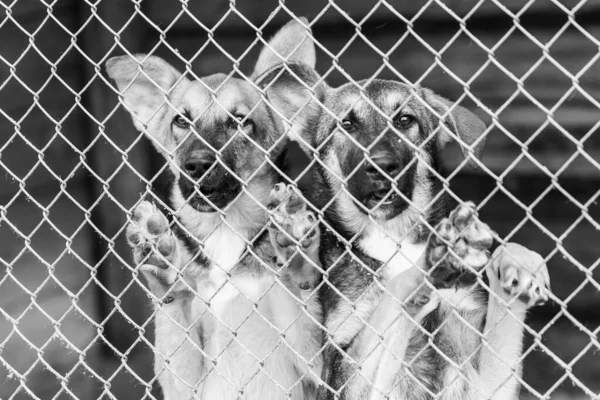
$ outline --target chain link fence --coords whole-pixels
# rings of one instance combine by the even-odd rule
[[[402,398],[408,387],[416,398],[512,398],[505,389],[517,382],[526,399],[600,398],[598,318],[600,214],[596,202],[600,195],[599,86],[600,30],[596,21],[600,6],[596,1],[392,1],[246,2],[18,0],[0,3],[4,15],[0,25],[0,166],[0,399],[309,398],[327,398]],[[470,282],[453,279],[451,288],[439,289],[403,270],[414,264],[434,282],[450,267],[469,271]],[[514,241],[543,256],[519,255],[484,257]],[[451,214],[454,236],[439,228],[434,210],[443,200]],[[525,312],[524,303],[548,302]],[[546,264],[553,288],[544,287]],[[407,351],[401,340],[417,337]]]

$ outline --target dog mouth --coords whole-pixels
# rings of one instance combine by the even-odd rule
[[[241,191],[241,183],[229,174],[222,178],[217,185],[208,184],[204,184],[200,182],[192,182],[188,179],[180,179],[179,184],[182,194],[188,204],[199,211],[206,212],[212,212],[222,210],[236,198]]]
[[[380,189],[372,191],[367,197],[367,205],[372,209],[377,207],[380,208],[384,207],[391,206],[397,202],[402,200],[400,196],[390,187],[388,188]]]
[[[399,198],[398,194],[390,188],[391,189],[382,189],[373,191],[370,196],[370,201],[376,204],[383,205],[391,205],[395,200]]]

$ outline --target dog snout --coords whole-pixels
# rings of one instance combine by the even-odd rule
[[[213,165],[216,161],[215,155],[211,152],[205,151],[200,152],[196,152],[189,156],[186,160],[184,164],[184,168],[188,176],[194,179],[198,179],[202,177]]]
[[[401,170],[401,164],[399,159],[389,152],[379,152],[371,156],[370,159],[365,161],[365,170],[368,176],[373,180],[378,180],[385,179],[385,176],[379,171],[382,171],[390,177],[395,178]]]

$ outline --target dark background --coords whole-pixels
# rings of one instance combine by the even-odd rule
[[[146,0],[137,11],[129,1],[104,0],[95,9],[82,0],[59,0],[50,9],[38,0],[19,0],[13,6],[0,5],[0,124],[0,398],[141,398],[149,392],[157,395],[152,370],[150,303],[128,267],[132,260],[122,236],[127,211],[151,185],[160,194],[165,181],[153,178],[163,165],[149,144],[141,139],[107,83],[101,64],[111,55],[152,51],[184,69],[184,58],[198,76],[238,69],[249,74],[261,45],[253,23],[266,39],[290,18],[288,11],[309,18],[319,44],[318,69],[332,86],[372,76],[418,82],[470,108],[495,127],[488,136],[483,171],[463,167],[457,145],[447,149],[451,190],[460,198],[481,204],[481,217],[502,236],[537,251],[547,258],[556,302],[531,311],[528,321],[530,328],[525,355],[523,399],[538,393],[555,399],[589,397],[600,392],[600,360],[597,333],[600,328],[600,212],[597,202],[600,191],[600,110],[598,100],[600,92],[600,2],[563,0],[560,7],[550,0],[495,2],[467,0],[445,1],[446,8],[434,4],[421,11],[424,1],[390,1],[380,4],[371,0],[315,1],[289,1],[284,8],[276,0],[239,1],[236,11],[229,8],[229,1],[192,1],[186,9],[177,1]]]

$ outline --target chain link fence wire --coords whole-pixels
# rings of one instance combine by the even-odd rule
[[[330,282],[328,271],[351,259],[371,275],[374,268],[353,255],[364,232],[338,233],[324,212],[336,203],[352,201],[348,185],[367,165],[393,183],[394,179],[369,154],[391,134],[415,154],[400,175],[420,166],[443,190],[424,203],[406,196],[394,182],[374,210],[360,206],[371,223],[382,225],[376,211],[395,195],[422,212],[444,193],[453,206],[471,207],[501,246],[514,241],[542,255],[553,285],[548,304],[531,309],[519,329],[526,333],[521,355],[503,364],[520,383],[522,399],[600,398],[598,319],[600,216],[596,201],[600,195],[599,86],[600,30],[597,20],[600,4],[591,0],[483,0],[396,2],[392,1],[242,2],[16,0],[0,2],[0,79],[0,399],[160,399],[174,389],[158,385],[168,378],[184,391],[174,397],[198,396],[207,381],[224,381],[232,398],[248,396],[268,383],[285,399],[305,387],[308,379],[336,393],[320,375],[320,364],[328,346],[347,351],[336,340],[350,323],[362,325],[364,335],[374,334],[376,346],[348,381],[374,384],[366,372],[370,355],[382,351],[388,361],[395,356],[385,336],[398,320],[421,331],[431,349],[457,372],[438,392],[431,392],[412,368],[403,377],[434,398],[447,398],[458,383],[463,381],[479,399],[489,397],[465,370],[484,349],[502,361],[511,355],[490,348],[487,336],[455,310],[450,318],[479,340],[470,353],[458,358],[445,352],[434,339],[445,323],[429,333],[404,310],[384,328],[361,310],[365,293],[349,295]],[[472,111],[488,125],[482,137],[472,144],[439,124],[422,144],[403,139],[394,115],[382,109],[366,90],[377,78],[409,84],[410,90],[398,110],[414,102],[446,121],[457,108],[437,109],[421,97],[420,87],[427,87]],[[231,216],[230,204],[215,204],[208,229],[199,224],[190,231],[188,206],[171,195],[174,174],[194,185],[189,168],[177,159],[193,141],[216,156],[205,175],[221,169],[236,202],[245,199],[259,217],[250,229]],[[272,185],[255,188],[265,170],[282,172],[285,182],[306,190],[313,168],[320,168],[341,186],[323,205],[307,204],[308,229],[291,235],[279,209],[267,205]],[[279,51],[269,38],[289,20],[310,28],[308,41],[316,47],[318,79],[308,83],[281,57],[283,67],[268,84],[250,74],[261,48]],[[346,110],[365,106],[384,127],[367,143],[348,133],[342,113],[329,107],[319,94],[325,83],[334,88],[348,83],[358,93]],[[176,90],[191,79],[210,97],[209,105],[177,120],[188,130],[169,143],[147,121],[180,108]],[[325,142],[343,139],[365,156],[359,164],[343,173],[320,155]],[[317,226],[337,240],[341,258],[323,266],[303,245]],[[290,113],[271,96],[279,77],[292,75],[310,95]],[[285,273],[299,257],[322,278],[316,289],[298,296]],[[310,307],[327,286],[350,311],[331,325]],[[318,145],[293,129],[314,108],[334,124]],[[248,129],[249,117],[264,113],[283,123],[279,136],[266,145]],[[216,112],[233,121],[232,135],[217,147],[199,130]],[[273,294],[294,299],[300,313],[277,319],[263,306]],[[427,142],[445,133],[454,141],[443,152],[448,172],[442,173],[432,164]],[[507,309],[495,328],[501,331],[518,319],[481,271],[474,271],[477,282]],[[115,55],[134,63],[125,85],[110,79],[104,65]],[[282,262],[272,247],[256,245],[270,231],[281,231],[293,251]],[[221,92],[233,86],[255,94],[255,101],[242,112],[229,104]],[[401,242],[412,235],[437,229],[419,217],[401,236],[392,238],[378,227],[383,253],[386,241]],[[143,96],[128,100],[142,80],[161,96],[144,116],[136,112],[137,103],[153,100]],[[316,331],[325,338],[314,353],[298,347],[292,336],[299,330],[304,336]],[[160,56],[180,72],[167,87],[157,74],[152,56]],[[297,378],[283,380],[272,363],[284,356],[295,360]],[[290,135],[296,135],[286,164],[293,172],[284,171],[274,156]],[[229,149],[238,146],[234,153],[253,165],[242,177],[227,159]],[[233,265],[251,265],[265,282],[246,280]],[[232,320],[217,307],[224,301],[237,301],[240,316]],[[223,335],[220,348],[207,347],[202,328]],[[269,332],[259,355],[249,331]],[[233,359],[250,368],[241,375],[227,370]],[[157,236],[179,243],[175,254],[165,250]],[[373,280],[374,291],[391,294],[385,280]],[[192,304],[193,317],[181,318],[186,300]],[[487,141],[484,157],[477,157],[477,145]],[[216,85],[203,77],[221,72]],[[138,244],[134,258],[126,237]],[[219,237],[228,245],[210,250]],[[389,257],[406,256],[400,248],[389,253]],[[191,193],[211,202],[197,187]],[[455,247],[445,257],[461,257]],[[197,286],[202,279],[211,281],[213,286]]]

